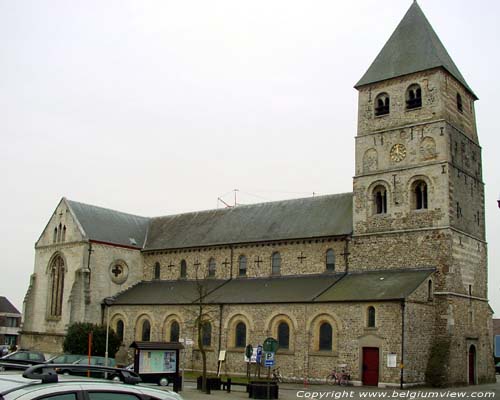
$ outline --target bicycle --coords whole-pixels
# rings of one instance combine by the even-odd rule
[[[281,383],[283,382],[283,378],[280,371],[280,367],[278,367],[272,370],[273,380],[279,383]]]
[[[347,364],[341,364],[337,367],[341,370],[332,370],[330,374],[328,374],[325,380],[327,384],[332,385],[339,384],[337,385],[343,386],[347,386],[349,382],[350,378],[350,374],[346,371]]]

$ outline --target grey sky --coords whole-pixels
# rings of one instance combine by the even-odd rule
[[[5,295],[20,309],[34,265],[34,244],[61,197],[146,216],[153,216],[217,207],[218,195],[231,202],[231,189],[240,188],[239,201],[243,203],[352,191],[357,110],[357,93],[354,87],[408,9],[412,1],[297,1],[293,0],[149,1],[46,1],[0,0],[0,115],[2,194],[1,255],[0,295]],[[489,249],[489,295],[492,306],[500,316],[500,248],[500,209],[495,205],[500,193],[500,169],[495,161],[500,145],[498,130],[500,28],[497,21],[500,10],[498,1],[422,0],[418,2],[470,86],[480,98],[476,104],[479,138],[482,145]]]

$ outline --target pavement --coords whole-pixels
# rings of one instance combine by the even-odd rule
[[[419,387],[401,390],[396,388],[386,388],[388,389],[365,387],[345,387],[322,385],[308,385],[283,383],[279,384],[279,399],[283,400],[310,399],[314,400],[329,399],[364,399],[368,398],[389,399],[407,399],[411,400],[432,398],[437,399],[500,399],[500,383],[497,376],[497,383],[440,389]],[[243,386],[233,386],[230,394],[224,391],[211,391],[211,394],[202,393],[196,389],[196,382],[186,381],[184,389],[180,393],[185,400],[236,399],[248,399],[248,394]]]

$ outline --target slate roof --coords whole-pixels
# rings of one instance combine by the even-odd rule
[[[142,217],[100,207],[77,202],[70,200],[66,200],[71,210],[82,227],[87,238],[97,241],[139,248],[143,247],[145,240],[149,222],[149,218]]]
[[[21,314],[17,309],[6,297],[2,296],[0,296],[0,313],[9,314],[17,314],[20,316]]]
[[[321,196],[240,206],[232,208],[219,209],[152,218],[148,234],[145,250],[167,249],[276,240],[343,235],[352,234],[352,193]]]
[[[444,68],[460,82],[477,99],[474,93],[465,80],[419,6],[415,0],[389,39],[364,75],[355,86],[356,88],[364,85],[438,67]]]
[[[394,300],[403,299],[410,295],[419,285],[435,271],[435,269],[427,269],[423,270],[389,270],[349,274],[335,285],[327,290],[314,300],[321,302],[352,301],[363,301]]]
[[[239,278],[225,281],[208,279],[202,282],[207,294],[204,300],[205,304],[246,304],[329,302],[362,301],[380,301],[399,300],[407,297],[435,271],[435,269],[424,270],[391,270],[343,274],[323,274],[292,276],[285,276],[262,278]],[[188,304],[196,302],[199,298],[196,288],[197,284],[195,280],[177,280],[175,281],[144,281],[115,296],[114,305],[151,305]]]

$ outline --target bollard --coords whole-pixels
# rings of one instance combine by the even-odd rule
[[[231,393],[231,378],[227,378],[227,383],[226,390],[227,388],[227,393]]]

